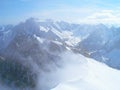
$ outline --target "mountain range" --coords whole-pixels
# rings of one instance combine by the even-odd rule
[[[50,19],[44,20],[46,21],[41,21],[38,19],[31,18],[23,22],[22,22],[17,25],[8,25],[0,26],[0,80],[1,84],[10,87],[15,90],[49,90],[57,86],[60,82],[64,81],[63,77],[65,72],[69,71],[68,68],[74,71],[76,69],[82,69],[84,70],[80,70],[80,72],[84,71],[91,71],[94,67],[93,67],[89,70],[87,70],[83,68],[87,67],[87,62],[88,64],[88,68],[92,61],[92,65],[100,65],[101,69],[100,70],[98,69],[100,72],[103,67],[106,68],[104,72],[109,72],[106,74],[111,74],[109,73],[114,72],[116,73],[114,69],[118,69],[117,70],[119,76],[120,62],[120,45],[119,47],[120,41],[120,28],[118,27],[109,27],[105,25],[101,24],[94,25],[84,24],[78,24],[70,23],[62,21],[54,21]],[[71,60],[71,58],[73,59],[71,62],[73,63],[82,63],[77,67],[72,64],[73,68],[69,68],[71,64],[69,60]],[[81,83],[88,86],[89,88],[89,84],[83,81]],[[81,59],[80,62],[79,61],[79,60],[75,62],[73,61],[75,59]],[[82,77],[87,74],[85,72],[80,76]],[[81,75],[77,72],[71,72],[76,74]],[[79,90],[77,89],[68,89],[71,90]],[[67,70],[66,68],[66,64],[68,65]],[[112,78],[112,76],[111,75],[110,77],[106,79]],[[72,77],[77,77],[73,75],[69,79]],[[98,89],[90,89],[93,90],[98,90]],[[113,89],[110,90],[114,90],[115,90],[114,86]],[[89,90],[87,89],[81,89],[84,90]],[[88,58],[92,58],[90,59],[88,61]],[[61,90],[59,89],[54,89],[57,90]],[[100,89],[101,90],[105,90],[105,89]],[[67,54],[63,53],[67,52]],[[95,85],[91,85],[93,87]],[[109,90],[111,89],[105,88]],[[87,60],[83,60],[86,59],[87,57]],[[117,88],[116,84],[115,87]],[[113,75],[115,77],[114,73]],[[103,86],[100,87],[103,88]],[[97,78],[92,78],[95,79]],[[87,79],[82,79],[85,80]],[[118,82],[120,81],[115,81]],[[4,89],[7,90],[9,89]],[[115,89],[118,90],[120,89]]]

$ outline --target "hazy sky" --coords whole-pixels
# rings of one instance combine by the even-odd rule
[[[86,23],[100,23],[102,22],[110,24],[109,23],[119,24],[120,22],[120,0],[1,0],[0,3],[0,24],[2,24],[17,23],[26,19],[30,17],[36,17],[42,19],[50,18],[51,19],[59,20],[63,20],[71,22]]]

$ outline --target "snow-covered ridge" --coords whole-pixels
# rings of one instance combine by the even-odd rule
[[[65,75],[64,78],[69,77],[66,81],[65,78],[58,86],[51,90],[118,90],[120,89],[119,85],[120,81],[119,74],[120,76],[120,71],[118,70],[113,69],[109,67],[102,63],[100,63],[92,59],[84,57],[85,56],[77,55],[73,55],[71,56],[68,58],[75,57],[74,58],[74,59],[72,58],[72,63],[74,64],[67,63],[70,64],[70,66],[69,68],[69,66],[68,64],[68,67],[63,69],[66,71],[64,72],[66,73],[62,73]],[[71,67],[72,67],[71,71],[69,73],[69,69]],[[82,60],[82,63],[78,63],[79,61],[81,62]],[[69,59],[67,58],[69,57],[64,57],[67,59]],[[68,69],[66,70],[64,69]]]

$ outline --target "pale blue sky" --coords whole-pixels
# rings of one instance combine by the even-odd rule
[[[86,18],[90,18],[90,20],[96,18],[96,17],[100,17],[101,19],[101,15],[98,15],[102,13],[102,18],[104,17],[114,18],[114,22],[120,15],[119,11],[120,9],[120,0],[1,0],[0,3],[0,24],[19,23],[17,22],[22,21],[30,17],[36,17],[41,19],[50,18],[58,20],[62,20],[75,21],[87,21]],[[84,20],[81,19],[85,18],[84,19]],[[105,17],[104,15],[105,13]]]

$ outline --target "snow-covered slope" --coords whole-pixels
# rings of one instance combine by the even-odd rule
[[[120,77],[120,71],[118,70],[113,69],[109,67],[102,63],[101,63],[89,58],[87,58],[81,55],[76,55],[72,57],[75,57],[71,59],[74,59],[71,61],[75,63],[71,64],[70,63],[70,67],[72,67],[71,71],[69,73],[69,68],[67,67],[68,70],[65,70],[65,73],[62,74],[66,76],[63,78],[69,77],[69,79],[65,80],[65,79],[56,87],[53,89],[51,90],[120,90],[120,85],[119,87],[120,80],[119,75]],[[82,60],[82,64],[77,62],[81,62]]]

